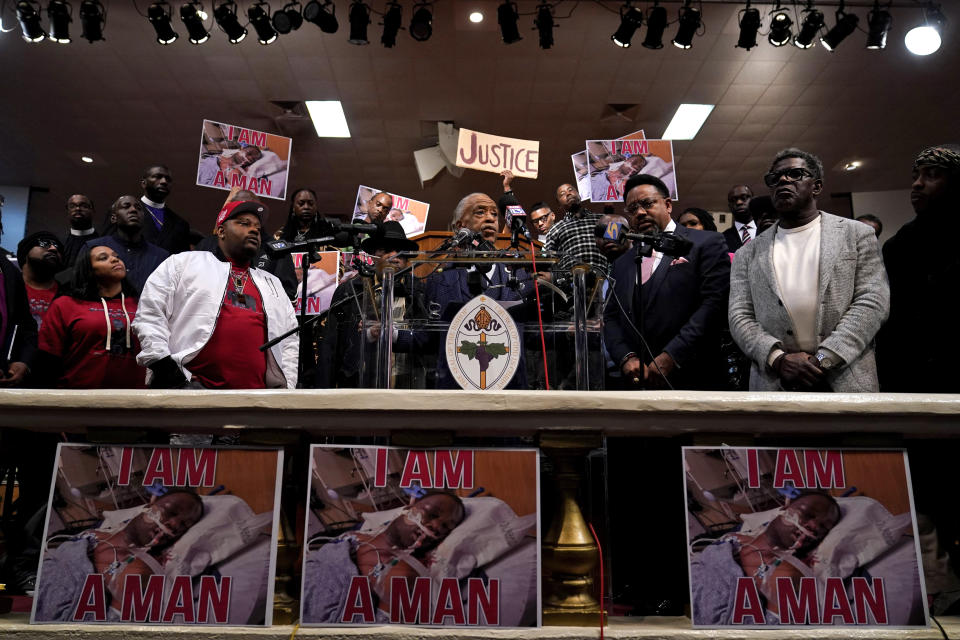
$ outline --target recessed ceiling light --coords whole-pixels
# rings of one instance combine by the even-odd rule
[[[318,137],[332,137],[347,138],[351,137],[341,103],[337,101],[306,101],[305,103],[316,130]]]
[[[713,109],[715,105],[703,104],[681,104],[678,108],[662,137],[669,140],[690,140],[694,138]]]
[[[93,163],[94,161],[93,157],[87,156],[82,156],[81,159],[84,163]]]
[[[862,166],[862,162],[858,161],[852,161],[844,165],[844,171],[852,171],[857,169]]]
[[[472,11],[469,16],[469,20],[473,23],[479,23],[483,21],[484,17],[483,13],[480,11]]]

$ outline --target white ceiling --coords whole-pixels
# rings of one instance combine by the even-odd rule
[[[140,170],[150,162],[167,162],[177,179],[169,203],[201,230],[210,225],[225,193],[193,185],[203,118],[280,133],[274,119],[281,111],[269,101],[342,100],[353,138],[317,139],[309,127],[294,137],[290,186],[307,185],[318,191],[323,213],[348,215],[360,182],[432,203],[430,229],[443,228],[457,199],[473,190],[499,192],[498,176],[468,170],[460,180],[444,173],[421,189],[413,162],[412,151],[432,144],[430,123],[440,120],[495,134],[541,140],[541,177],[537,181],[517,180],[515,187],[526,203],[553,198],[554,187],[573,178],[569,157],[589,138],[617,137],[643,127],[649,137],[659,137],[680,102],[714,103],[718,105],[695,140],[676,143],[680,205],[724,210],[727,189],[743,181],[761,191],[761,177],[777,149],[797,145],[819,154],[825,160],[827,193],[906,188],[913,156],[925,145],[957,138],[960,91],[957,78],[959,50],[950,25],[960,20],[960,5],[944,3],[948,19],[942,50],[926,59],[913,56],[903,48],[903,33],[922,17],[919,9],[893,9],[894,22],[886,51],[866,51],[863,32],[852,35],[834,52],[770,46],[763,38],[751,52],[736,48],[738,6],[704,4],[705,33],[685,52],[669,45],[654,52],[638,45],[622,50],[609,41],[618,24],[617,3],[579,2],[571,18],[559,21],[552,50],[539,50],[532,16],[521,17],[522,42],[507,46],[499,40],[495,1],[441,0],[434,6],[434,36],[420,44],[401,31],[395,49],[382,48],[377,20],[370,27],[370,46],[348,44],[347,0],[336,0],[341,31],[329,36],[310,24],[264,47],[252,37],[231,46],[219,30],[202,46],[191,45],[178,18],[173,25],[182,37],[169,47],[156,44],[152,28],[129,2],[109,0],[105,42],[86,43],[73,23],[73,44],[25,43],[17,30],[0,35],[0,149],[0,184],[27,184],[51,190],[32,199],[30,228],[62,225],[63,204],[70,193],[89,192],[102,215],[111,199],[137,190]],[[636,119],[603,118],[607,104],[637,103]],[[465,15],[478,6],[487,14],[482,25],[469,24]],[[288,205],[275,201],[272,227],[281,223]],[[856,159],[864,163],[857,172],[840,172],[843,163]],[[13,27],[9,1],[2,16],[4,29]],[[533,12],[535,0],[519,0],[520,12]],[[410,21],[412,1],[404,0],[404,25]],[[561,16],[576,4],[568,1],[556,8]],[[92,166],[78,160],[84,153],[97,159]],[[856,8],[864,27],[868,10]],[[842,210],[843,201],[822,203]],[[831,25],[833,9],[823,9]],[[136,0],[145,13],[148,0]]]

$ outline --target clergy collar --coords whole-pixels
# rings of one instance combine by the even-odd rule
[[[141,202],[155,209],[161,209],[165,208],[165,203],[158,203],[154,202],[148,198],[144,194],[141,198]]]
[[[77,230],[70,227],[70,234],[73,236],[87,236],[95,234],[95,230],[92,226],[91,228],[83,230]]]

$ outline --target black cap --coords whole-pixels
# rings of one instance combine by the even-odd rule
[[[39,245],[40,240],[48,240],[53,242],[62,256],[64,252],[64,248],[58,237],[54,234],[48,231],[39,231],[25,237],[18,243],[16,252],[18,263],[21,267],[26,263],[27,256],[31,249]]]
[[[373,254],[378,249],[402,251],[419,251],[419,245],[415,242],[407,238],[402,226],[399,222],[393,221],[388,221],[381,224],[378,232],[361,243],[361,249],[368,254]]]

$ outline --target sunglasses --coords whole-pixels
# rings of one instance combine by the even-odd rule
[[[54,248],[59,251],[61,248],[59,242],[53,240],[45,239],[41,239],[36,242],[36,246],[46,249],[49,248]]]
[[[786,177],[789,182],[798,182],[806,178],[813,178],[814,174],[808,170],[800,167],[785,169],[778,171],[772,171],[764,175],[763,179],[766,185],[770,188],[776,187],[780,182],[781,178]]]

